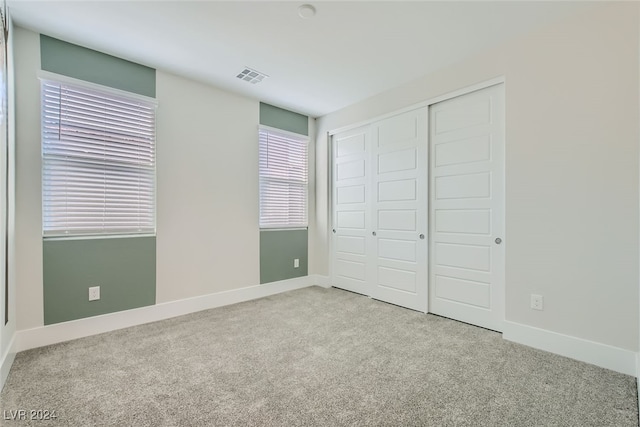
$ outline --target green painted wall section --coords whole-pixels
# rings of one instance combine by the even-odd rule
[[[284,130],[308,136],[309,132],[308,127],[308,116],[286,110],[264,103],[260,103],[260,124],[267,126]]]
[[[123,238],[44,240],[43,244],[44,302],[44,321],[45,325],[156,304],[156,237],[123,237]],[[101,299],[96,301],[88,301],[88,288],[92,286],[100,286]]]
[[[260,283],[266,283],[308,275],[308,233],[307,229],[299,230],[274,230],[262,229],[260,233]],[[260,103],[260,124],[308,136],[308,116],[286,110],[264,103]],[[299,259],[299,268],[294,268],[294,262],[295,258]]]
[[[156,73],[154,69],[93,50],[72,44],[41,34],[40,38],[41,68],[47,71],[114,88],[155,98],[156,90]]]
[[[261,230],[260,235],[260,283],[267,283],[292,278],[304,276],[308,275],[308,231],[305,229],[298,229],[294,230]],[[294,268],[294,259],[299,258],[299,268]]]
[[[44,318],[45,325],[156,304],[156,237],[123,237],[114,238],[43,240]],[[156,71],[151,68],[40,34],[41,66],[43,70],[110,87],[155,98],[156,92]],[[88,301],[88,288],[92,286],[100,286],[101,298],[96,301]]]

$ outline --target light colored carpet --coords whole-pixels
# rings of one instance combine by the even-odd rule
[[[123,426],[334,426],[357,425],[426,426],[638,426],[635,378],[505,341],[497,333],[439,317],[415,312],[340,290],[314,287],[37,349],[18,354],[0,398],[2,410],[31,409],[56,410],[57,422],[2,422],[6,425]]]

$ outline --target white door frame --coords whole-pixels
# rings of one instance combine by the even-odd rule
[[[333,144],[332,139],[333,135],[359,127],[372,124],[372,123],[401,114],[406,112],[425,107],[463,95],[493,86],[506,82],[505,76],[501,76],[455,90],[408,106],[400,109],[371,118],[360,121],[355,123],[331,130],[327,132],[329,144],[329,154],[333,154]]]
[[[461,96],[500,84],[504,84],[506,93],[506,79],[504,75],[458,89],[394,111],[345,126],[331,130],[327,132],[328,152],[329,166],[328,164],[329,180],[328,194],[329,196],[329,220],[328,222],[329,252],[334,250],[334,245],[332,229],[334,228],[333,219],[333,189],[334,191],[333,175],[334,135],[363,126],[369,125],[375,122],[417,109],[425,107],[429,107],[434,104]],[[334,270],[332,252],[330,252],[329,261],[329,273],[330,281],[333,276]],[[502,233],[502,239],[506,240],[506,202],[505,205],[505,220],[504,229]],[[431,267],[431,242],[430,240],[428,254],[429,272]],[[506,285],[504,285],[502,300],[506,303]],[[432,219],[428,217],[428,229],[430,229]],[[431,141],[428,141],[427,151],[431,149]],[[503,323],[506,310],[503,306]],[[428,200],[427,210],[430,211],[430,204]],[[502,181],[506,187],[506,178]],[[428,285],[429,289],[432,285],[429,281]],[[505,148],[506,146],[506,131],[505,133]],[[505,157],[505,172],[506,170],[506,155]],[[506,98],[505,100],[505,113],[506,111]],[[506,126],[506,119],[503,124]],[[505,194],[505,203],[506,201],[506,191]],[[428,184],[430,186],[430,178]]]

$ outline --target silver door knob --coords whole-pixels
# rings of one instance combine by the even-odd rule
[[[332,231],[335,235],[336,232],[336,229],[334,229],[336,228],[332,229]]]
[[[502,243],[502,239],[500,238],[496,238],[495,241],[496,244],[500,244]]]
[[[376,236],[377,232],[376,234],[376,231],[373,231],[372,234],[374,236]]]
[[[420,234],[419,237],[420,239],[424,239],[425,237],[425,235],[424,234]]]

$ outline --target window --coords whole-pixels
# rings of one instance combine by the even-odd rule
[[[43,236],[109,235],[155,233],[155,103],[138,95],[127,95],[117,91],[79,83],[72,84],[42,79],[42,93]]]
[[[260,203],[260,228],[282,228],[307,227],[307,203],[308,181],[307,165],[308,137],[287,132],[263,127],[259,128],[259,181]]]

